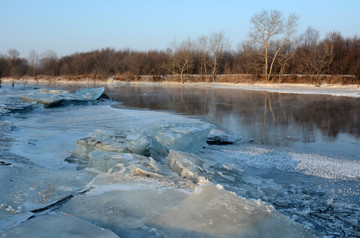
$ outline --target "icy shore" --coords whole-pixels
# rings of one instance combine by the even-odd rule
[[[46,108],[31,104],[33,111],[10,112],[5,106],[1,116],[1,152],[1,186],[7,192],[1,193],[0,227],[3,237],[29,237],[29,233],[35,236],[55,231],[58,236],[115,237],[258,237],[321,237],[321,232],[334,237],[345,234],[350,237],[358,234],[360,210],[354,205],[337,203],[326,195],[303,190],[298,187],[286,188],[269,179],[262,179],[247,173],[244,167],[261,165],[316,176],[328,165],[311,170],[314,163],[309,162],[312,155],[303,156],[298,154],[272,151],[255,148],[249,144],[239,149],[236,144],[226,147],[206,145],[207,137],[214,126],[201,121],[170,113],[112,108],[109,102],[97,102],[90,105],[69,105],[58,108]],[[350,179],[359,179],[358,164],[351,163],[344,168],[355,168]],[[342,179],[348,174],[340,174],[335,171],[323,170],[323,174]],[[13,97],[24,92],[3,91],[3,95]],[[285,217],[277,209],[282,206],[287,213]],[[284,158],[289,163],[277,162],[277,158]],[[338,164],[330,158],[329,163]]]
[[[197,87],[228,88],[245,90],[262,91],[281,93],[304,94],[327,95],[351,97],[360,98],[360,89],[359,85],[324,84],[320,85],[308,84],[276,83],[230,83],[214,82],[210,83],[202,82],[187,82],[183,83],[177,82],[149,82],[143,81],[125,82],[121,81],[117,82],[112,80],[108,81],[98,81],[90,79],[71,81],[64,79],[55,79],[51,81],[43,79],[36,80],[34,79],[29,78],[25,79],[15,80],[16,83],[21,85],[25,84],[40,85],[61,85],[81,84],[86,85],[147,85],[154,86]],[[3,83],[12,85],[13,79],[9,78],[3,78]]]

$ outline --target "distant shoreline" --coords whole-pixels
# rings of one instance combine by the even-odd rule
[[[160,86],[203,87],[235,89],[244,90],[263,91],[281,93],[306,94],[325,95],[342,96],[360,98],[360,84],[345,84],[347,85],[331,83],[333,84],[325,83],[318,85],[307,83],[287,83],[265,82],[262,81],[258,82],[241,82],[237,83],[231,82],[187,82],[183,83],[175,81],[165,81],[157,82],[148,80],[130,81],[108,79],[106,80],[102,79],[86,78],[73,79],[64,77],[50,77],[42,78],[26,77],[21,79],[5,78],[1,79],[3,84],[12,84],[13,82],[17,85],[25,85],[29,84],[34,85],[41,85],[50,84],[54,85],[58,84],[62,85],[66,84],[70,85],[75,84],[104,85],[137,85]]]

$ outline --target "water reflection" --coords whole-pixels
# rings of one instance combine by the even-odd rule
[[[199,115],[211,122],[221,126],[236,134],[249,136],[266,144],[282,144],[296,140],[304,142],[316,142],[317,131],[321,131],[321,136],[327,140],[332,141],[336,140],[339,134],[344,133],[351,135],[357,139],[360,139],[360,99],[319,95],[303,95],[248,91],[235,89],[227,89],[175,87],[132,86],[111,87],[106,90],[108,95],[123,103],[126,107],[147,108],[153,110],[169,110],[189,115]]]

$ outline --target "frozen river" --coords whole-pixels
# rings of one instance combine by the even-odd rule
[[[276,93],[231,89],[170,86],[165,87],[155,86],[108,85],[104,91],[113,101],[107,99],[97,102],[65,105],[53,108],[44,108],[39,105],[33,105],[33,110],[6,114],[2,117],[1,164],[2,187],[0,217],[4,236],[27,237],[23,231],[41,229],[41,224],[47,219],[57,223],[73,223],[107,237],[131,237],[138,236],[169,237],[187,235],[194,237],[260,237],[264,234],[269,234],[273,237],[286,237],[295,233],[309,237],[321,233],[331,237],[353,237],[359,235],[360,202],[360,99],[348,97]],[[108,132],[116,130],[135,130],[138,142],[143,136],[143,130],[148,137],[152,136],[161,144],[158,132],[161,128],[182,127],[185,125],[205,131],[204,126],[212,125],[207,144],[200,144],[199,149],[180,147],[187,153],[152,151],[158,166],[144,164],[143,158],[136,161],[144,166],[131,171],[149,172],[146,168],[152,168],[149,179],[126,174],[126,165],[114,173],[106,169],[100,173],[98,156],[90,168],[76,160],[66,159],[72,157],[71,150],[79,153],[79,139],[92,135],[87,141],[105,137],[92,132],[98,129]],[[34,214],[34,208],[69,195],[73,197],[44,215],[36,215],[36,219],[18,218],[19,215]],[[172,174],[177,165],[171,162],[188,155],[187,161],[192,161],[184,171],[190,170],[184,181]],[[31,86],[12,89],[6,85],[1,91],[1,99],[33,90]],[[267,214],[270,220],[259,220],[256,214]],[[84,189],[90,190],[83,195],[76,195]],[[73,91],[79,87],[73,85],[66,88]],[[246,229],[238,224],[250,224]],[[11,219],[16,221],[10,230]],[[167,137],[167,130],[160,137]],[[249,215],[234,215],[234,212]],[[113,159],[114,155],[105,154]],[[191,140],[189,133],[187,140]]]

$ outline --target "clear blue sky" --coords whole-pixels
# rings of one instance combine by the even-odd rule
[[[356,35],[360,36],[360,0],[303,0],[299,1],[281,0],[184,0],[0,0],[0,53],[6,53],[8,49],[15,48],[20,52],[22,57],[27,57],[31,49],[41,53],[47,50],[54,50],[59,56],[109,47],[117,49],[129,48],[138,50],[161,49],[166,49],[175,38],[178,42],[188,38],[197,39],[200,35],[223,31],[235,50],[239,42],[247,39],[250,26],[250,20],[251,16],[264,10],[276,9],[280,11],[286,16],[291,13],[297,14],[300,18],[298,34],[302,33],[308,26],[312,26],[320,31],[322,38],[330,31],[339,31],[346,37]]]

